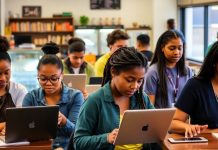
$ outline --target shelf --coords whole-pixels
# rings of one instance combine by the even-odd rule
[[[37,46],[41,46],[50,41],[54,42],[62,47],[66,47],[68,41],[74,34],[74,25],[73,18],[71,17],[54,17],[50,18],[9,18],[9,23],[12,33],[15,37],[15,39],[20,42],[15,43],[18,45],[23,43],[27,43],[27,41],[23,41],[28,38],[28,43],[32,43],[31,42]]]
[[[122,29],[125,27],[122,25],[87,25],[83,26],[75,26],[75,29]]]
[[[45,18],[40,18],[36,17],[38,18],[9,18],[10,23],[12,21],[44,21],[49,20],[47,21],[51,20],[55,21],[58,20],[62,21],[67,20],[73,20],[73,18],[71,17],[59,17]]]
[[[45,32],[12,32],[12,34],[68,34],[66,33],[71,34],[74,32],[72,31],[47,31]]]
[[[151,30],[151,27],[144,27],[138,28],[128,27],[130,28],[125,28],[125,30]]]

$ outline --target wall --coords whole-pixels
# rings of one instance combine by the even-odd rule
[[[159,2],[161,1],[159,0],[153,0],[153,17],[152,15],[153,21],[152,20],[153,24],[153,46],[156,45],[158,38],[167,28],[166,23],[167,19],[171,18],[175,18],[175,20],[178,20],[177,17],[177,4],[176,0],[164,0],[164,4]],[[177,22],[179,21],[175,21]]]
[[[4,33],[4,19],[5,13],[4,9],[5,1],[4,0],[0,0],[0,35]]]
[[[6,4],[5,11],[5,20],[7,24],[9,10],[15,14],[17,13],[21,15],[22,5],[42,5],[42,17],[51,17],[53,13],[60,13],[64,11],[68,11],[72,12],[76,21],[76,25],[78,22],[79,16],[83,15],[87,15],[91,18],[93,17],[97,19],[101,17],[110,17],[108,18],[117,17],[122,17],[122,23],[127,27],[131,27],[133,22],[137,22],[140,24],[144,24],[152,26],[152,34],[151,38],[153,43],[152,48],[155,47],[156,41],[159,35],[166,30],[166,20],[169,18],[177,18],[177,1],[175,0],[121,0],[121,10],[90,10],[89,1],[91,0],[15,0],[4,0]]]
[[[64,11],[67,11],[72,12],[76,20],[77,23],[80,15],[86,15],[90,17],[90,18],[94,17],[97,21],[99,17],[110,17],[108,18],[116,17],[120,17],[122,18],[122,22],[126,27],[130,27],[132,24],[132,22],[137,22],[140,24],[147,24],[151,25],[152,23],[152,16],[151,14],[152,10],[151,3],[152,5],[152,0],[121,0],[121,9],[119,10],[91,10],[90,8],[89,1],[91,0],[15,0],[5,0],[6,2],[6,12],[7,16],[10,9],[13,13],[17,14],[15,13],[21,14],[21,9],[23,5],[41,5],[42,7],[42,17],[51,17],[53,13],[60,13]]]

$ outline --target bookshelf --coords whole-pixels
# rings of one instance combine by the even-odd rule
[[[9,18],[9,23],[12,33],[15,37],[29,36],[31,38],[31,42],[35,44],[38,47],[40,47],[46,43],[50,41],[52,41],[56,43],[62,48],[67,46],[67,42],[70,37],[74,35],[74,27],[73,18],[71,17],[54,17],[52,18]]]

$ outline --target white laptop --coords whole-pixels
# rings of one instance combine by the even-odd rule
[[[94,92],[98,90],[101,86],[100,84],[95,84],[91,85],[86,85],[86,90],[89,94]]]
[[[64,84],[65,84],[69,87],[83,91],[85,89],[86,81],[86,74],[64,74],[63,76],[63,80]]]
[[[135,144],[151,143],[163,141],[167,133],[169,127],[171,123],[173,116],[175,112],[175,108],[167,108],[165,109],[155,109],[135,110],[129,110],[125,111],[122,122],[121,123],[117,137],[114,143],[114,145]]]

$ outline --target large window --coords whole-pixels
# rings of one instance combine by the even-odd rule
[[[212,5],[214,6],[209,6],[193,7],[180,9],[182,10],[181,16],[182,20],[181,19],[182,27],[181,25],[183,33],[184,32],[186,40],[186,54],[187,58],[193,60],[202,62],[204,58],[208,51],[208,47],[212,44],[217,40],[218,26],[218,5]]]
[[[213,43],[217,40],[218,32],[218,5],[214,6],[209,6],[208,9],[208,43],[209,45]]]

